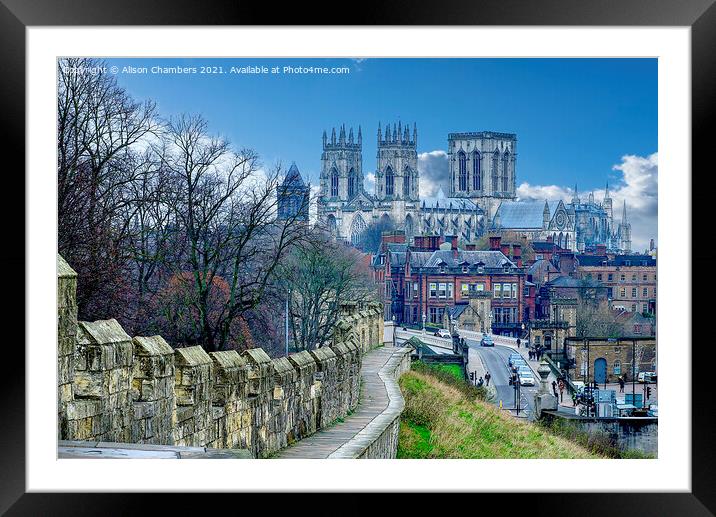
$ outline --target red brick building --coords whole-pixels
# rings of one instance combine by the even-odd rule
[[[525,271],[521,264],[521,250],[519,245],[512,247],[512,259],[508,258],[511,246],[502,244],[499,237],[490,237],[490,251],[463,250],[457,247],[457,237],[416,236],[414,246],[391,242],[384,243],[384,250],[373,259],[375,278],[381,285],[386,319],[394,319],[399,323],[419,326],[424,323],[442,327],[446,308],[469,303],[470,293],[484,291],[491,292],[492,331],[499,334],[522,335],[525,312]]]

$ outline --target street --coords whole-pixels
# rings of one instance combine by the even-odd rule
[[[471,348],[468,355],[468,363],[475,361],[482,359],[485,369],[490,372],[491,376],[490,384],[495,386],[497,393],[495,404],[499,406],[501,400],[503,409],[515,409],[515,391],[509,383],[510,373],[508,362],[508,357],[514,350],[509,347],[498,345],[491,347],[481,347],[478,341],[466,338],[465,343]],[[532,420],[534,416],[534,396],[537,392],[538,386],[520,386],[520,414]],[[535,382],[538,383],[539,376],[534,372]],[[468,364],[468,370],[477,369]]]

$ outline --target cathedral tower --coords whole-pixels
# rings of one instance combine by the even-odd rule
[[[321,158],[321,168],[320,179],[321,197],[326,200],[339,201],[349,201],[363,190],[362,151],[362,133],[359,125],[356,139],[352,127],[346,136],[345,125],[341,125],[338,136],[334,127],[329,140],[325,131],[323,133],[323,150]]]
[[[631,224],[627,221],[626,201],[624,201],[622,219],[618,232],[619,234],[619,246],[622,251],[626,253],[631,253]]]
[[[385,126],[385,134],[379,122],[377,136],[377,164],[375,186],[375,196],[378,201],[389,200],[417,201],[419,197],[419,176],[417,166],[417,128],[415,123],[411,132],[407,124],[404,128],[401,123]]]
[[[489,220],[496,211],[502,200],[516,200],[516,134],[487,131],[480,132],[452,133],[448,134],[448,157],[450,180],[450,197],[469,197],[484,210]]]

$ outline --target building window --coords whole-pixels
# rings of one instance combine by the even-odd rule
[[[467,191],[467,176],[466,157],[465,153],[461,150],[458,154],[459,174],[459,180],[458,191]]]
[[[406,198],[410,196],[410,176],[411,172],[409,168],[406,168],[404,175],[403,186],[403,194]]]
[[[353,168],[349,171],[348,184],[348,197],[351,198],[355,195],[355,187],[356,181],[355,172]]]
[[[448,296],[449,299],[453,299],[454,297],[454,285],[452,282],[447,284],[447,288]]]
[[[430,322],[433,323],[437,323],[437,308],[433,307],[430,307],[429,311],[430,313]]]
[[[502,190],[506,193],[509,189],[509,151],[505,151],[503,158],[503,163]]]
[[[631,307],[631,312],[636,312],[636,304],[632,304]]]
[[[611,273],[609,273],[607,279],[607,281],[611,282],[612,280],[613,282],[613,274]]]
[[[475,286],[475,290],[478,291],[484,291],[484,283],[477,283]]]
[[[613,374],[616,375],[621,375],[621,362],[618,360],[616,360],[613,365]]]
[[[417,282],[413,282],[412,284],[413,292],[413,297],[416,298],[418,297],[418,284]]]
[[[645,303],[643,304],[642,305],[642,313],[647,313],[648,311],[648,307],[646,303]]]
[[[632,276],[632,282],[636,282],[637,280],[637,276],[638,275],[634,274]]]
[[[494,296],[495,298],[499,298],[501,294],[501,284],[497,283],[494,286]]]
[[[496,149],[493,154],[492,165],[492,190],[496,193],[499,189],[498,180],[499,174],[498,170],[499,160],[499,153]]]
[[[634,333],[637,334],[641,334],[641,325],[639,324],[635,324],[634,327]]]
[[[386,171],[385,177],[386,189],[386,196],[392,196],[394,192],[394,177],[393,172],[391,167],[388,167]]]
[[[512,285],[512,298],[517,298],[517,285],[518,284],[514,283]]]
[[[482,175],[481,166],[481,156],[479,152],[475,150],[472,155],[472,161],[473,183],[473,190],[482,190],[482,182],[481,173]]]
[[[446,296],[446,283],[439,283],[438,294],[439,298],[445,298]]]
[[[647,275],[645,274],[643,274],[643,281],[646,282],[647,280]]]
[[[625,281],[625,276],[626,275],[622,274],[620,276],[620,281],[623,282]]]
[[[333,169],[331,175],[331,197],[337,197],[338,195],[338,183],[339,185],[338,177],[338,173],[336,169]]]
[[[510,298],[511,296],[511,284],[507,283],[506,282],[503,286],[503,297],[506,298]]]
[[[623,286],[620,290],[620,298],[625,298],[626,296],[626,290]]]
[[[635,286],[633,289],[632,287],[631,294],[632,298],[636,298],[637,296],[637,289]]]
[[[648,290],[645,286],[642,291],[642,295],[643,297],[647,297],[648,295]]]
[[[430,297],[433,298],[437,297],[437,283],[430,283]]]
[[[468,267],[467,266],[463,266],[462,268],[462,272],[465,273],[469,272],[468,271]]]
[[[465,283],[464,283],[462,284],[461,285],[461,292],[463,297],[464,297],[468,296],[469,292],[469,284]]]
[[[602,275],[603,274],[599,273],[597,275],[597,280],[602,281]]]

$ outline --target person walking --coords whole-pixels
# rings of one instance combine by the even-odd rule
[[[560,403],[564,402],[563,401],[563,395],[565,384],[564,386],[564,382],[561,378],[558,383],[559,391],[560,397],[559,395]]]
[[[489,386],[490,381],[491,377],[491,375],[488,370],[488,372],[486,372],[485,377],[486,386]]]
[[[558,398],[557,383],[554,379],[552,382],[552,387],[555,398]]]
[[[623,376],[620,376],[618,379],[620,389],[620,393],[623,393],[624,391],[625,382]]]
[[[483,377],[480,377],[478,381],[477,386],[478,388],[483,386],[484,382]]]
[[[528,349],[528,356],[530,361],[531,361],[533,356],[533,352],[532,349]]]

